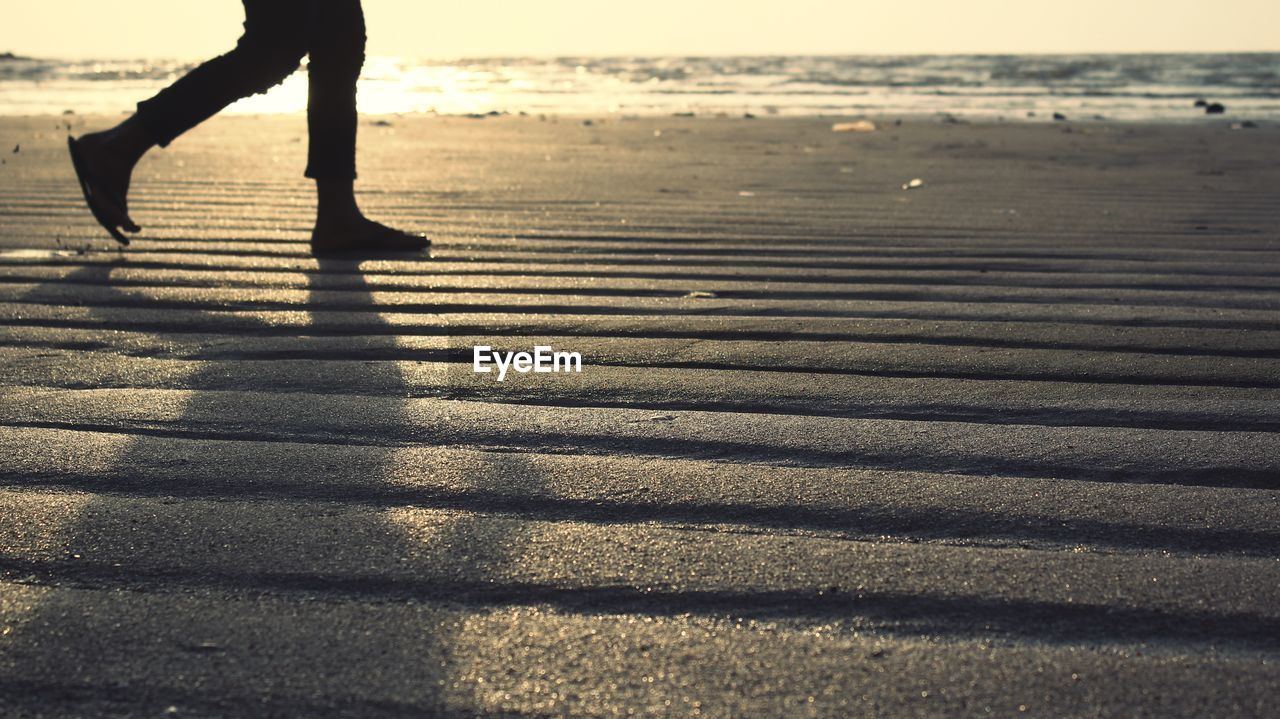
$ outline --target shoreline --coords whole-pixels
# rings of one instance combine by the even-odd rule
[[[1195,119],[1195,100],[1222,103],[1236,120],[1280,121],[1280,102],[1269,82],[1280,71],[1280,54],[1109,55],[1014,55],[841,57],[799,56],[492,58],[444,63],[371,55],[359,85],[362,107],[373,112],[441,112],[449,115],[500,111],[602,116],[610,111],[662,115],[679,112],[743,114],[915,116],[946,112],[974,119],[1004,116],[1020,120],[1028,110],[1049,117],[1056,111],[1075,118],[1100,116],[1127,121]],[[58,113],[66,109],[113,112],[128,107],[190,69],[190,63],[131,60],[92,63],[48,60],[4,63],[4,107]],[[296,73],[270,92],[233,104],[231,112],[302,112],[306,105],[306,74]]]
[[[886,129],[898,124],[920,124],[994,126],[1050,126],[1069,127],[1073,125],[1092,127],[1111,125],[1130,127],[1193,127],[1240,129],[1274,129],[1280,126],[1280,120],[1255,119],[1225,115],[1206,117],[1202,114],[1186,118],[1129,119],[1085,116],[1056,119],[1051,115],[993,117],[983,116],[968,117],[960,114],[939,112],[905,113],[872,113],[766,114],[721,112],[689,113],[681,112],[667,113],[585,112],[563,113],[497,110],[478,113],[395,112],[383,113],[360,113],[362,125],[382,121],[407,120],[414,121],[440,119],[453,120],[518,119],[558,121],[653,122],[668,120],[751,120],[785,122],[827,121],[833,123],[867,120],[875,123],[878,129]],[[64,112],[0,115],[0,122],[45,120],[68,121],[72,119],[114,123],[133,114],[131,110],[116,114]],[[247,112],[229,111],[218,116],[223,119],[305,120],[305,112]]]

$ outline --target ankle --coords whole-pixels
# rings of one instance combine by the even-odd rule
[[[131,169],[155,144],[148,130],[142,124],[135,115],[127,119],[118,125],[100,134],[104,146],[123,166]]]
[[[317,191],[317,216],[319,221],[350,221],[359,219],[363,217],[355,198],[352,180],[339,180],[325,179],[316,181]]]

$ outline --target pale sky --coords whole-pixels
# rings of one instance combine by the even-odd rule
[[[639,0],[631,3],[612,0],[365,0],[371,54],[434,58],[477,56],[920,53],[1262,51],[1280,51],[1280,0]],[[194,60],[230,49],[239,33],[244,11],[239,0],[0,0],[5,9],[0,27],[0,50],[35,56],[118,58],[160,57]]]

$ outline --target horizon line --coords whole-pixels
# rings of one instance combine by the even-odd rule
[[[735,52],[691,53],[509,53],[458,55],[411,55],[400,53],[370,53],[369,57],[394,57],[411,59],[416,61],[453,62],[472,60],[487,60],[503,58],[549,60],[576,58],[607,59],[628,58],[675,58],[688,59],[717,58],[857,57],[998,57],[1003,56],[1038,57],[1172,55],[1280,55],[1280,49],[1250,49],[1246,50],[1095,50],[1081,51],[1059,50],[1013,51],[846,51],[824,52],[820,51],[747,53]],[[48,55],[11,51],[0,51],[0,56],[9,56],[15,59],[46,60],[51,59],[84,60],[162,60],[198,61],[215,57],[208,55],[191,56],[159,55]]]

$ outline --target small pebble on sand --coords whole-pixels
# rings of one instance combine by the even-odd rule
[[[862,121],[848,122],[834,124],[832,128],[832,132],[842,132],[867,133],[876,131],[877,127],[874,122],[863,120]]]

